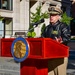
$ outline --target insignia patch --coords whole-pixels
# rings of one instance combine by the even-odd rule
[[[53,34],[57,35],[58,33],[58,31],[53,30],[52,33]]]

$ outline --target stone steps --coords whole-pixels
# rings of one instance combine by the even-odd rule
[[[69,59],[73,59],[72,60],[74,59],[75,61],[75,50],[70,50],[69,53]]]

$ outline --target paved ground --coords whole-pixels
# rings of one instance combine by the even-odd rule
[[[69,60],[68,64],[67,75],[75,75],[75,60]]]
[[[71,41],[68,45],[70,48],[69,54],[70,52],[68,63],[67,71],[67,75],[75,75],[75,41]]]
[[[11,57],[0,57],[0,75],[20,75],[20,63],[17,63],[13,61],[15,60]]]

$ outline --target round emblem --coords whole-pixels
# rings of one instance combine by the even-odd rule
[[[12,56],[13,56],[15,61],[20,62],[24,61],[28,56],[29,54],[29,47],[28,43],[26,39],[21,37],[19,37],[15,39],[12,44],[11,49]]]

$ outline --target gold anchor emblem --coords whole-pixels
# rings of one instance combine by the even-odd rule
[[[26,45],[21,41],[17,41],[14,45],[14,56],[18,58],[23,58],[25,56],[26,52]]]

